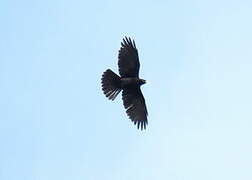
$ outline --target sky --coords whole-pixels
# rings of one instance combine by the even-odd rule
[[[224,180],[252,180],[252,130],[252,82],[252,50],[251,1],[183,0],[174,1],[156,0],[123,1],[111,0],[98,1],[74,0],[36,1],[1,0],[0,5],[0,125],[0,180],[97,180],[101,179],[108,180]],[[140,77],[148,81],[141,88],[147,102],[149,126],[142,132],[127,118],[120,95],[113,102],[106,99],[101,90],[101,75],[108,67],[118,74],[117,63],[118,50],[124,35],[133,38],[138,49],[141,64]]]

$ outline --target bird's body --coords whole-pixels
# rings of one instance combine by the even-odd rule
[[[126,88],[132,86],[137,86],[135,85],[139,86],[137,85],[141,86],[141,85],[146,83],[146,81],[142,79],[136,78],[121,78],[121,86],[122,88]]]
[[[112,71],[113,70],[108,69],[103,73],[102,78],[102,89],[106,97],[107,97],[111,100],[114,100],[118,94],[122,91],[122,97],[124,106],[129,117],[137,126],[139,128],[141,125],[141,129],[145,128],[148,123],[147,116],[148,115],[144,97],[139,87],[147,82],[144,80],[139,78],[139,71],[140,65],[138,56],[138,52],[136,48],[134,40],[132,42],[130,38],[125,37],[123,40],[122,46],[119,51],[118,61],[119,71],[120,77]]]

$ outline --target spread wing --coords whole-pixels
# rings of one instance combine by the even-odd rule
[[[123,89],[122,96],[124,106],[126,110],[126,112],[129,117],[134,123],[135,124],[137,124],[138,130],[141,125],[141,131],[144,127],[145,130],[147,123],[148,125],[147,116],[148,114],[145,102],[145,100],[139,86],[134,86],[127,88]]]
[[[123,40],[122,44],[121,42],[121,47],[119,51],[118,59],[119,59],[118,63],[119,69],[119,73],[121,76],[122,77],[138,77],[139,75],[139,68],[140,66],[138,54],[134,40],[133,41],[129,38],[125,37]]]

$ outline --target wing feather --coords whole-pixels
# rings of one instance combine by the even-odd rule
[[[134,124],[138,124],[137,125],[138,130],[141,126],[141,130],[144,129],[146,129],[146,125],[148,124],[147,118],[148,114],[146,106],[144,97],[141,91],[139,86],[134,86],[127,88],[123,89],[122,95],[123,101],[124,106],[126,110],[126,112],[129,117],[134,123]]]
[[[138,53],[134,40],[132,42],[131,38],[124,37],[122,44],[121,42],[121,47],[119,51],[118,59],[119,75],[120,73],[121,77],[139,77],[139,71],[140,65],[139,60]]]

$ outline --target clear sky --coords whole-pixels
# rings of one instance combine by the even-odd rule
[[[0,132],[0,180],[169,180],[252,180],[252,174],[252,94],[252,48],[252,1],[216,0],[181,0],[175,1],[155,0],[127,1],[107,0],[101,1],[71,0],[42,1],[30,0],[1,0],[0,5]],[[148,81],[142,88],[149,112],[149,125],[145,131],[139,131],[128,119],[122,104],[121,95],[113,102],[108,101],[102,93],[100,83],[101,75],[108,67],[117,72],[117,56],[123,36],[129,36],[135,39],[141,62],[140,76]]]

